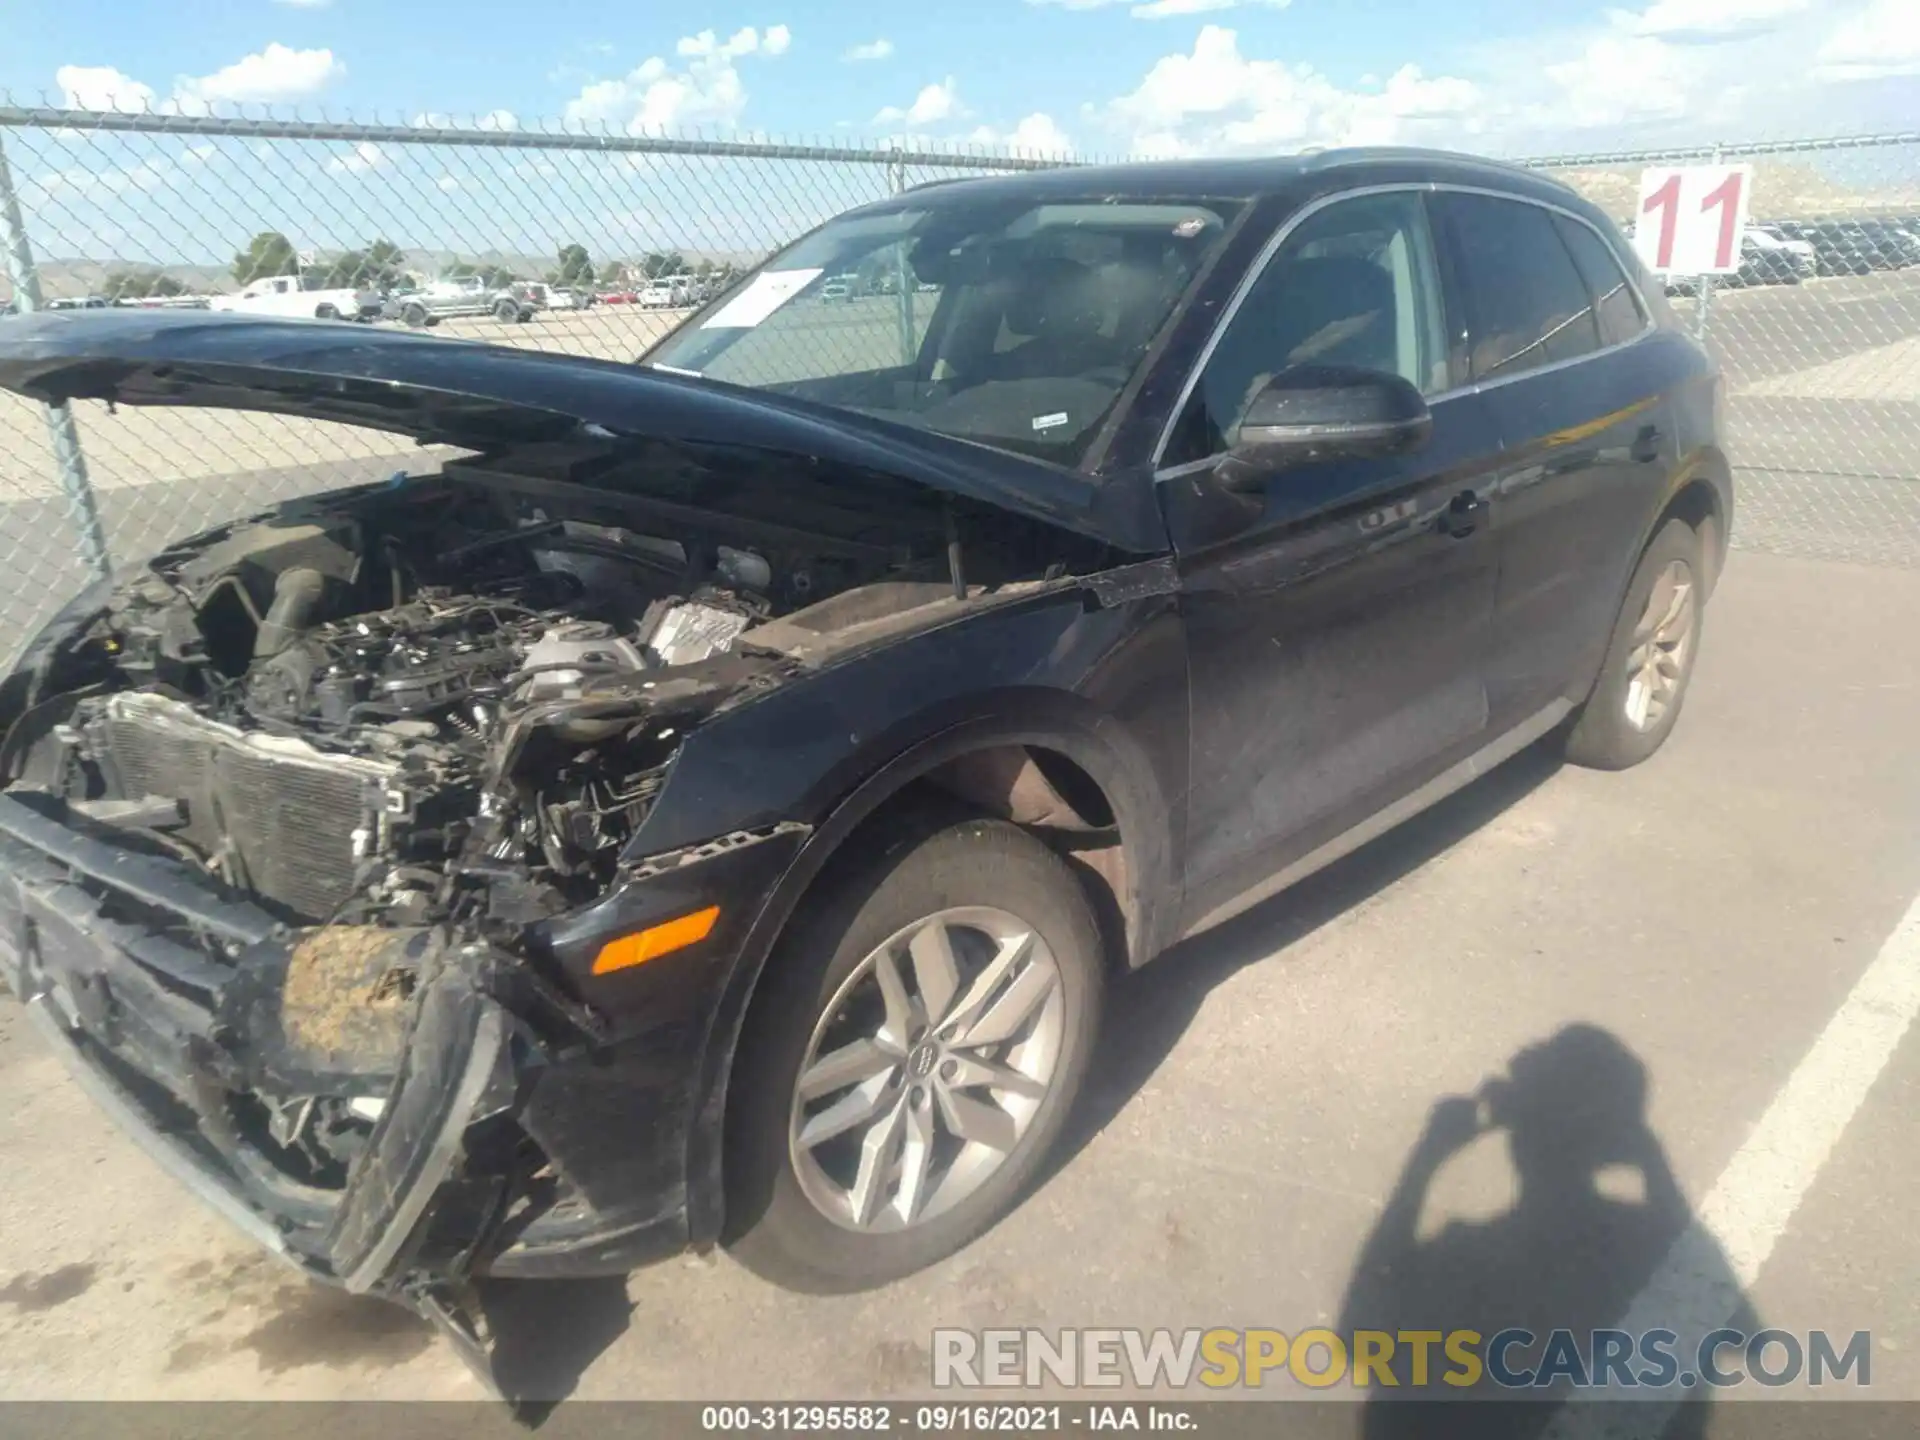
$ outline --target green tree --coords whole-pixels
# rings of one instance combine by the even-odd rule
[[[570,243],[561,247],[558,253],[559,265],[553,277],[555,283],[568,287],[590,286],[594,279],[594,266],[585,247],[577,243]]]
[[[599,273],[599,279],[602,284],[620,284],[626,282],[628,269],[627,261],[613,260],[605,263]]]
[[[102,293],[111,300],[177,296],[187,292],[183,282],[161,270],[149,268],[110,271],[103,283]]]
[[[325,285],[338,288],[369,288],[384,291],[390,289],[402,278],[405,252],[385,238],[376,240],[364,250],[349,250],[334,259],[325,270]]]
[[[686,262],[678,251],[662,252],[650,252],[643,257],[641,264],[642,271],[649,279],[683,273],[686,269]]]
[[[298,255],[293,245],[283,233],[269,231],[256,234],[245,250],[235,256],[231,269],[235,279],[241,286],[266,277],[296,274],[299,268]]]

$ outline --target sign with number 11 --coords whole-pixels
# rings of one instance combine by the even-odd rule
[[[1732,274],[1739,269],[1751,187],[1751,166],[1713,166],[1648,169],[1642,173],[1634,235],[1635,248],[1646,265],[1657,273],[1683,275]]]

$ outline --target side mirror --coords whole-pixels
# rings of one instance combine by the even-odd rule
[[[1426,442],[1433,426],[1430,410],[1418,390],[1403,377],[1379,371],[1337,366],[1299,366],[1275,375],[1252,400],[1241,422],[1237,441],[1217,471],[1220,482],[1230,489],[1254,488],[1278,471],[1305,464],[1342,459],[1376,458],[1414,451]]]

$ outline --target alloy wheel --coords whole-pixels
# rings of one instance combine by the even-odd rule
[[[1015,1152],[1048,1093],[1062,1050],[1067,1008],[1060,966],[1044,939],[1020,918],[989,906],[940,910],[895,933],[862,960],[831,998],[807,1045],[792,1103],[788,1148],[802,1190],[821,1213],[844,1228],[867,1232],[899,1231],[924,1223],[973,1195]]]
[[[1684,560],[1671,560],[1656,576],[1645,607],[1633,633],[1626,664],[1628,680],[1624,704],[1628,722],[1641,731],[1652,730],[1662,722],[1678,698],[1697,624],[1697,593],[1691,568]]]

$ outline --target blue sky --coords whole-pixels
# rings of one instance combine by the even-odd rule
[[[5,0],[0,83],[17,101],[196,114],[245,110],[507,129],[553,127],[913,142],[922,147],[989,145],[1085,156],[1283,153],[1318,144],[1412,142],[1519,156],[1911,128],[1920,118],[1920,4],[1913,0],[1644,0],[1626,6],[1547,0],[981,0],[963,6],[728,0],[666,12],[584,0],[551,11],[500,0]],[[880,166],[793,166],[416,143],[275,142],[177,135],[112,136],[77,127],[10,131],[4,138],[39,254],[150,263],[223,263],[255,229],[281,229],[303,249],[333,251],[388,236],[412,252],[547,254],[575,239],[603,258],[666,248],[754,254],[885,188]]]
[[[1101,154],[1275,149],[1352,139],[1439,141],[1507,152],[1811,129],[1906,127],[1920,117],[1920,7],[1909,0],[1656,0],[1628,6],[1543,0],[981,0],[962,6],[736,0],[670,8],[576,0],[553,11],[498,0],[10,0],[0,56],[0,85],[24,99],[44,92],[79,103],[205,106],[244,100],[406,118],[421,114],[569,119],[624,129],[649,125],[1004,143],[1014,140]]]

